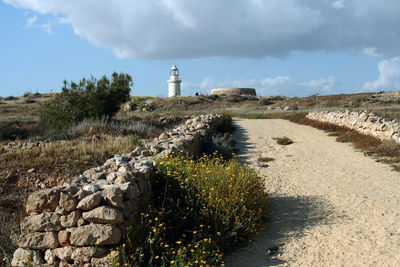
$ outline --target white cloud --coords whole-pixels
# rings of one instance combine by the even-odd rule
[[[252,79],[217,79],[210,77],[204,79],[198,83],[193,83],[184,81],[182,84],[182,90],[185,95],[193,95],[197,92],[205,93],[209,93],[211,89],[223,87],[244,87],[255,88],[258,95],[273,95],[296,96],[308,96],[314,94],[326,94],[333,93],[338,86],[336,79],[334,77],[324,78],[303,82],[299,82],[288,76],[279,76],[274,78]]]
[[[49,34],[52,34],[52,24],[50,23],[43,23],[45,24],[41,24],[40,27]]]
[[[381,61],[378,65],[379,75],[377,80],[364,83],[363,89],[369,91],[381,91],[379,90],[387,91],[400,90],[400,57],[396,57],[391,59]]]
[[[370,0],[366,1],[354,0],[251,0],[244,1],[236,0],[214,0],[192,1],[168,0],[95,0],[75,1],[53,0],[2,0],[7,4],[36,12],[36,16],[45,15],[54,16],[59,22],[71,24],[75,33],[96,45],[109,48],[119,57],[130,58],[145,58],[160,59],[165,58],[239,57],[262,58],[267,56],[282,57],[293,51],[351,51],[357,53],[361,52],[370,56],[379,55],[394,56],[400,54],[400,0]]]
[[[51,34],[52,34],[52,25],[50,22],[44,23],[38,23],[38,19],[37,15],[35,15],[27,19],[27,21],[25,25],[25,27],[30,28],[39,28],[45,31],[46,33]]]
[[[375,47],[364,47],[366,48],[362,48],[362,54],[363,54],[370,57],[376,57],[380,56]]]
[[[27,19],[26,26],[27,28],[31,28],[37,20],[37,16],[36,15]]]
[[[344,2],[344,0],[338,0],[334,2],[333,1],[332,6],[334,9],[337,9],[339,10],[345,8],[346,6]]]

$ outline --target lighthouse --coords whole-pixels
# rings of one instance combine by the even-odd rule
[[[168,85],[168,96],[171,97],[176,96],[180,96],[181,94],[180,85],[182,81],[179,78],[179,71],[176,65],[172,65],[171,69],[170,70],[170,76],[168,80],[167,79]]]

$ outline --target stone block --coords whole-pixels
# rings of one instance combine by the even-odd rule
[[[70,232],[66,230],[63,230],[58,232],[58,236],[57,236],[59,244],[62,246],[67,246],[71,245],[70,238],[71,234]]]
[[[20,224],[21,228],[22,233],[28,233],[45,231],[47,232],[60,230],[62,228],[60,222],[60,215],[54,212],[47,212],[36,215],[32,215],[24,218]]]
[[[119,224],[123,221],[123,217],[122,212],[118,210],[107,206],[102,206],[94,209],[90,211],[82,213],[82,218],[87,221],[90,222],[97,223],[112,224],[114,225]]]
[[[101,194],[102,193],[99,192],[89,195],[81,200],[78,204],[77,207],[79,209],[86,210],[90,210],[99,205],[102,199]]]
[[[55,188],[45,189],[40,190],[33,193],[28,197],[26,204],[26,210],[27,214],[38,213],[44,212],[47,211],[55,211],[56,207],[58,206],[60,195],[60,188],[56,187]]]
[[[78,203],[78,201],[71,193],[61,192],[60,195],[59,206],[65,210],[66,211],[71,211],[75,210]]]
[[[107,251],[106,249],[99,247],[91,246],[89,247],[83,247],[75,248],[72,254],[72,261],[73,259],[75,263],[83,263],[90,262],[91,258],[94,257],[101,257],[105,255]]]
[[[43,233],[34,233],[22,235],[20,236],[18,244],[20,248],[29,248],[36,249],[44,251],[50,248],[53,249],[57,247],[59,243],[58,242],[57,234],[54,232],[47,232]]]
[[[61,216],[60,219],[61,226],[65,228],[70,228],[76,226],[77,222],[81,216],[81,211],[76,210],[67,215]]]
[[[108,205],[116,208],[120,210],[122,210],[124,209],[123,198],[123,191],[118,187],[114,187],[106,190],[103,190],[102,193],[103,198]]]
[[[66,247],[58,248],[54,249],[52,252],[53,255],[59,259],[63,261],[71,261],[72,257],[72,254],[74,250],[74,248],[70,246],[64,246]]]
[[[114,245],[119,243],[122,237],[120,229],[118,227],[114,226],[98,224],[91,224],[83,226],[74,228],[70,228],[71,235],[70,239],[72,245],[77,246],[89,246],[100,245],[98,246],[107,245]]]

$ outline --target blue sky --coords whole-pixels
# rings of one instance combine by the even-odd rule
[[[255,87],[259,95],[305,96],[315,94],[353,93],[363,91],[400,90],[400,2],[396,0],[207,0],[200,1],[158,0],[83,0],[77,1],[55,0],[1,0],[0,5],[0,96],[21,95],[28,91],[35,92],[59,91],[64,79],[77,81],[84,77],[110,75],[113,71],[129,73],[134,79],[132,94],[160,96],[167,96],[167,81],[170,66],[176,63],[181,73],[183,95],[193,95],[197,90],[204,93],[215,87]]]

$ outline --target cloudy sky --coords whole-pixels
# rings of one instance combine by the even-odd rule
[[[132,74],[135,83],[132,93],[144,95],[166,96],[169,66],[176,63],[180,70],[183,82],[182,93],[187,96],[199,91],[204,93],[215,87],[255,87],[260,95],[306,96],[316,94],[350,93],[363,91],[400,90],[400,0],[157,0],[0,0],[0,96],[21,95],[27,91],[38,92],[60,91],[63,79],[77,81],[84,77],[109,75],[114,71]]]

